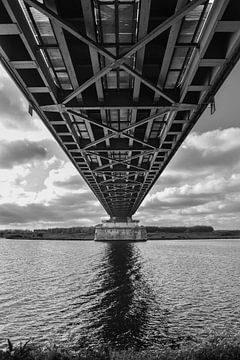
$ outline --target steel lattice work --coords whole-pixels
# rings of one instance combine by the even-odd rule
[[[111,217],[123,218],[130,217],[135,213],[144,198],[207,106],[214,110],[214,95],[240,56],[240,0],[169,0],[165,1],[151,0],[0,0],[0,57],[7,70],[24,93],[29,102],[47,126]]]

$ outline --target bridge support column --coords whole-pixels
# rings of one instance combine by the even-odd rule
[[[145,227],[138,225],[139,221],[129,218],[125,219],[113,218],[112,219],[105,221],[101,224],[96,226],[95,231],[95,235],[94,240],[97,241],[147,241],[147,233]]]

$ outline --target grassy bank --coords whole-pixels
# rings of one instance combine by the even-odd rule
[[[10,342],[7,349],[4,351],[0,351],[0,360],[240,360],[240,337],[235,336],[231,339],[216,338],[210,339],[203,343],[198,344],[194,344],[185,348],[177,349],[166,348],[161,350],[151,350],[137,351],[132,349],[119,351],[104,348],[100,349],[82,348],[76,351],[60,348],[41,348],[32,344],[19,345],[15,347]]]

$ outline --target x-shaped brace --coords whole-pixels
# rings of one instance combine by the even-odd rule
[[[77,29],[40,3],[35,0],[24,0],[28,5],[33,7],[46,16],[52,21],[54,21],[78,39],[111,61],[96,74],[75,90],[63,100],[63,104],[65,104],[71,100],[87,88],[113,69],[120,67],[127,72],[142,82],[174,105],[175,101],[163,92],[163,90],[155,86],[147,79],[124,63],[127,59],[170,27],[177,21],[181,19],[188,13],[196,7],[207,0],[193,0],[179,10],[141,39],[135,44],[125,53],[118,58],[114,56],[102,46],[88,37],[81,34]]]
[[[195,108],[192,104],[180,104],[166,107],[161,111],[153,115],[132,124],[131,124],[124,129],[119,131],[102,123],[100,123],[96,120],[90,118],[70,109],[64,110],[70,114],[71,114],[80,118],[80,119],[100,127],[107,130],[111,132],[111,133],[91,143],[86,145],[83,149],[84,150],[91,148],[107,139],[110,139],[116,137],[121,137],[121,136],[129,138],[146,146],[156,151],[159,149],[146,142],[138,139],[128,134],[129,131],[137,127],[154,120],[158,118],[163,115],[172,111],[187,110],[191,110]],[[161,121],[161,123],[165,124],[165,121]],[[79,122],[72,122],[76,124]]]

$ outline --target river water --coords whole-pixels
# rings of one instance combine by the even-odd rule
[[[150,241],[142,243],[107,243],[86,241],[10,240],[0,239],[0,347],[4,348],[9,337],[14,343],[31,339],[38,343],[52,342],[58,344],[88,345],[95,346],[104,343],[117,348],[132,347],[140,348],[149,347],[156,348],[169,343],[174,344],[180,341],[200,339],[227,329],[236,332],[240,330],[240,240],[192,240]]]

